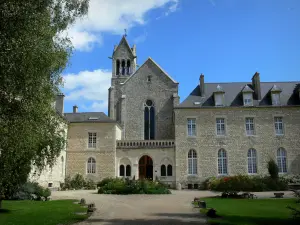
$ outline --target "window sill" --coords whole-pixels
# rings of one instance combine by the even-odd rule
[[[225,135],[216,135],[216,138],[226,138],[227,137],[226,133]]]
[[[187,136],[187,138],[189,138],[194,139],[198,137],[196,136]]]

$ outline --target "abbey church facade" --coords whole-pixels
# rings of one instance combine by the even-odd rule
[[[300,81],[290,82],[260,82],[260,73],[255,73],[250,81],[234,83],[205,83],[204,75],[195,78],[195,88],[185,100],[181,101],[178,94],[179,84],[152,59],[148,58],[142,65],[137,68],[136,46],[131,47],[124,36],[118,45],[114,47],[112,58],[112,71],[111,86],[108,91],[108,116],[102,112],[82,112],[74,105],[72,113],[63,113],[63,95],[58,96],[56,103],[58,111],[65,117],[67,126],[67,144],[64,164],[59,166],[58,176],[43,177],[44,184],[51,183],[57,185],[67,175],[74,176],[77,172],[96,181],[109,177],[120,177],[158,179],[173,187],[192,188],[198,188],[200,183],[208,177],[244,174],[267,174],[267,161],[271,158],[276,160],[281,174],[300,174]]]

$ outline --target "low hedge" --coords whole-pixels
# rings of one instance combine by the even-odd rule
[[[171,194],[171,193],[165,185],[158,181],[144,180],[146,179],[138,180],[132,180],[120,178],[105,178],[97,184],[99,194]]]
[[[272,191],[281,191],[288,190],[288,180],[282,177],[274,179],[269,176],[254,176],[240,175],[235,176],[230,176],[218,178],[212,178],[205,182],[205,186],[210,190],[224,192],[241,192],[239,191],[248,192]]]

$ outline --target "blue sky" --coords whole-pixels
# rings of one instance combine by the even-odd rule
[[[200,73],[205,74],[205,82],[222,82],[251,81],[252,76],[257,70],[261,75],[261,81],[300,81],[300,0],[294,0],[90,0],[90,10],[87,17],[77,22],[68,30],[68,34],[72,39],[75,50],[68,67],[64,72],[65,85],[63,89],[65,96],[65,112],[71,112],[73,104],[79,105],[79,112],[90,111],[102,111],[107,113],[107,97],[111,74],[111,60],[107,57],[112,55],[113,46],[120,41],[125,29],[127,30],[129,44],[137,44],[138,65],[141,65],[148,57],[152,57],[161,67],[179,83],[179,93],[182,102],[198,83]]]

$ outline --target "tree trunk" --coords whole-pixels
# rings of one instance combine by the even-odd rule
[[[2,209],[2,198],[0,198],[0,209]]]

